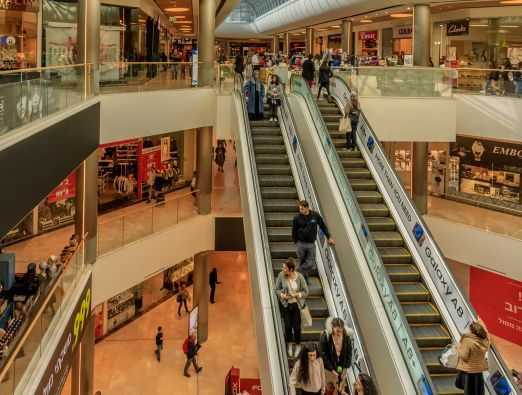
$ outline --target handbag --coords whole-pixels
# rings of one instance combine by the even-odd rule
[[[309,309],[307,305],[303,305],[305,306],[300,308],[301,320],[301,326],[304,327],[308,327],[312,326],[313,323],[311,314]]]
[[[461,371],[459,371],[455,381],[455,386],[456,388],[464,390],[465,386],[466,376],[465,378],[465,373]]]
[[[458,354],[457,345],[455,344],[450,344],[443,350],[439,358],[439,361],[441,365],[447,368],[455,369],[457,367],[458,361]]]
[[[351,126],[350,121],[348,118],[349,117],[345,117],[341,118],[339,126],[339,132],[346,133],[349,131]]]

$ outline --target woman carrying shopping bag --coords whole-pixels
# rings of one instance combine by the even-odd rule
[[[302,274],[296,271],[295,267],[295,263],[291,257],[283,265],[283,271],[279,273],[276,283],[276,292],[283,307],[282,311],[285,327],[285,337],[288,344],[288,356],[291,358],[297,357],[301,349],[301,310],[306,308],[305,300],[308,295],[309,290],[306,282]]]
[[[488,365],[486,355],[490,347],[490,337],[484,326],[481,322],[476,321],[471,324],[469,328],[469,332],[462,336],[457,348],[459,357],[457,365],[458,374],[455,385],[458,389],[463,389],[465,395],[485,395],[485,389],[483,372],[488,370]]]

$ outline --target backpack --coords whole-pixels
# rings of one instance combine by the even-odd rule
[[[189,340],[187,337],[184,342],[182,348],[184,353],[187,354],[188,354],[189,350]]]

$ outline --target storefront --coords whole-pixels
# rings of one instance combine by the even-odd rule
[[[107,301],[95,307],[93,311],[94,321],[95,339],[98,340],[118,329],[138,316],[148,311],[155,306],[178,293],[181,284],[191,285],[193,281],[194,261],[190,259],[182,262],[148,279],[142,283],[126,291],[111,298]]]
[[[379,30],[373,30],[371,31],[360,31],[358,34],[357,55],[361,58],[360,59],[361,64],[373,65],[377,65],[379,61]]]
[[[472,200],[485,205],[490,208],[522,214],[521,174],[522,170],[522,145],[505,141],[487,140],[462,136],[457,136],[456,142],[451,145],[451,155],[448,168],[449,174],[447,191],[448,195]]]
[[[27,68],[33,68],[37,66],[37,45],[38,15],[40,2],[35,0],[26,0],[22,1],[6,1],[0,2],[0,70],[7,70]]]
[[[393,28],[393,55],[397,56],[406,55],[412,55],[412,32],[413,30],[412,25],[406,25],[402,26],[397,26]]]

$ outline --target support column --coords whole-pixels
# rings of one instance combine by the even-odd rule
[[[80,395],[90,395],[94,393],[94,364],[95,342],[95,335],[94,316],[91,315],[86,325],[87,325],[84,332],[80,347],[81,352],[80,369]]]
[[[487,47],[488,53],[488,60],[495,63],[498,68],[499,66],[499,58],[498,54],[500,45],[499,28],[500,30],[499,24],[499,20],[494,18],[488,20],[488,49]]]
[[[79,0],[79,8],[77,37],[79,56],[79,63],[88,63],[92,64],[88,68],[85,82],[88,88],[88,94],[99,94],[99,76],[98,63],[100,42],[100,14],[101,16],[100,0]]]
[[[306,28],[305,35],[305,56],[312,55],[314,54],[314,45],[315,33],[313,28]]]
[[[343,53],[344,54],[351,54],[352,50],[353,43],[351,42],[352,40],[352,23],[349,19],[344,19],[342,22],[341,46]]]
[[[197,201],[200,215],[206,215],[211,213],[212,206],[211,202],[212,186],[212,166],[213,148],[212,144],[213,136],[213,127],[204,127],[198,129],[197,134],[197,188],[199,192],[197,196]]]
[[[428,198],[428,186],[427,182],[428,170],[428,142],[414,142],[412,145],[412,197],[418,211],[422,215],[427,214]]]
[[[275,55],[277,55],[280,51],[280,43],[279,36],[280,35],[276,34],[273,36],[272,43],[272,50]]]
[[[421,66],[428,67],[429,65],[430,52],[431,16],[430,5],[419,4],[414,6],[413,17],[413,64],[416,66]]]
[[[97,255],[97,219],[98,213],[97,198],[97,181],[98,159],[98,153],[95,149],[80,165],[77,169],[76,176],[76,203],[75,234],[80,238],[85,236],[85,254],[84,259],[86,264],[92,264],[96,261]]]
[[[204,343],[208,338],[208,317],[209,295],[209,268],[210,252],[204,252],[194,256],[194,273],[193,278],[194,282],[193,297],[193,305],[198,307],[198,328],[197,332],[198,338],[198,342]]]
[[[284,33],[283,50],[283,55],[288,56],[289,56],[290,50],[290,37],[289,33]]]
[[[199,81],[199,86],[211,86],[215,80],[214,75],[215,49],[214,51],[215,35],[215,26],[216,4],[216,0],[199,0],[199,23],[198,50],[199,62],[200,62],[198,75]]]

